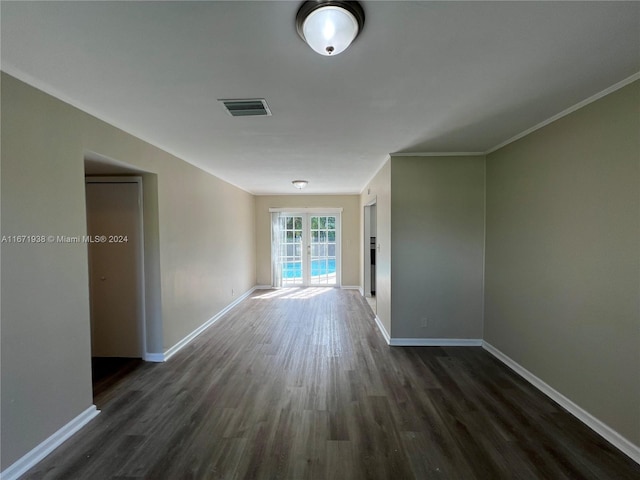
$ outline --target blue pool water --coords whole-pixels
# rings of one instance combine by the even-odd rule
[[[335,258],[330,260],[313,260],[311,263],[311,276],[315,276],[327,274],[334,274],[336,270]],[[301,262],[282,263],[282,274],[283,278],[302,278],[302,271]]]

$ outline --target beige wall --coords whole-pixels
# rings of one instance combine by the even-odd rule
[[[393,338],[433,338],[482,339],[484,230],[484,194],[485,160],[483,156],[461,157],[391,157],[391,236],[392,316],[391,333]]]
[[[279,196],[255,196],[256,231],[257,285],[271,285],[271,224],[269,208],[315,208],[320,207],[343,208],[341,228],[342,238],[342,250],[341,254],[342,264],[342,286],[359,286],[358,272],[360,251],[359,236],[359,222],[358,195],[283,195]]]
[[[640,201],[639,179],[640,175],[640,82],[635,82],[489,155],[487,162],[486,276],[485,339],[531,372],[634,443],[640,446]]]
[[[359,234],[360,244],[364,244],[363,234],[364,230],[363,219],[365,205],[369,204],[375,200],[377,217],[376,222],[376,239],[379,249],[376,255],[376,289],[377,315],[389,335],[391,334],[391,243],[391,160],[387,161],[365,188],[360,196],[360,230]],[[364,260],[361,253],[359,264],[359,272],[360,286],[363,287]]]
[[[144,243],[159,248],[151,278],[160,274],[157,283],[161,292],[147,297],[155,313],[161,301],[163,341],[155,337],[151,343],[164,349],[170,347],[233,301],[232,288],[236,296],[248,291],[255,283],[255,204],[252,196],[156,148],[2,73],[2,235],[34,234],[81,235],[86,233],[84,182],[84,158],[86,152],[94,152],[155,175],[146,174],[145,201],[155,192],[157,218],[145,219],[145,231],[158,231],[158,238]],[[89,297],[86,246],[81,244],[6,244],[2,245],[1,365],[2,381],[1,401],[2,443],[1,470],[5,469],[92,404],[90,360]]]

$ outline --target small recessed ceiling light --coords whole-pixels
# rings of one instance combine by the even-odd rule
[[[306,187],[308,183],[308,181],[304,180],[293,180],[292,183],[294,187],[300,190]]]

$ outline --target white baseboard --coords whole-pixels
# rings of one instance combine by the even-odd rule
[[[375,316],[375,320],[376,324],[381,332],[387,344],[390,344],[390,336],[380,319],[376,314]]]
[[[360,287],[356,285],[348,286],[350,285],[343,285],[342,284],[341,289],[346,290],[360,290]]]
[[[257,286],[253,287],[253,290],[273,289],[274,287],[271,285],[255,285]]]
[[[538,389],[572,414],[636,462],[640,464],[640,447],[628,440],[617,432],[566,397],[542,380],[509,357],[493,346],[485,341],[482,346],[486,350]]]
[[[3,471],[0,475],[0,480],[15,480],[37,464],[65,441],[101,412],[93,405],[92,405],[41,443]]]
[[[228,305],[226,307],[193,331],[181,340],[164,352],[164,361],[168,360],[180,350],[187,345],[228,312],[253,293],[259,287],[255,286]]]
[[[149,362],[161,363],[165,361],[165,357],[164,353],[148,353],[148,352],[144,354],[143,360]]]
[[[465,339],[443,338],[391,338],[390,343],[391,346],[431,346],[429,347],[438,346],[463,346],[467,347],[478,346],[478,347],[483,345],[483,341],[480,339]]]
[[[364,289],[363,288],[359,286],[358,289],[361,295],[361,296],[365,297]]]

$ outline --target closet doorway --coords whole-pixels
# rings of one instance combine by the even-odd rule
[[[142,177],[86,177],[86,199],[88,246],[91,333],[91,349],[93,358],[144,358],[146,349],[145,335],[142,198]]]

